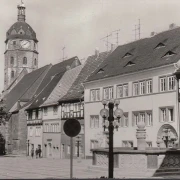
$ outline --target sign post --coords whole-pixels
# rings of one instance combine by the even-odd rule
[[[70,144],[71,148],[70,153],[70,177],[72,180],[73,176],[73,137],[77,136],[80,132],[81,130],[81,126],[78,120],[74,119],[70,119],[68,120],[64,123],[64,124],[63,128],[66,135],[70,137]]]

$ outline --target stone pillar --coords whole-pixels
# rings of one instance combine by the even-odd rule
[[[139,122],[137,125],[138,128],[136,133],[137,143],[137,149],[140,150],[145,150],[146,148],[146,134],[145,123],[143,122]]]

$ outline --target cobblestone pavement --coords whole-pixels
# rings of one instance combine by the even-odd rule
[[[4,157],[0,156],[0,179],[30,179],[39,178],[43,179],[64,178],[70,178],[70,160],[68,159],[48,159],[44,158],[36,159],[32,159],[29,157]],[[88,166],[90,166],[92,162],[92,160],[85,160],[83,159],[80,161],[74,158],[73,163],[73,177],[78,178],[99,178],[102,176],[107,176],[109,172],[96,170],[94,171],[88,169]],[[170,175],[162,177],[156,177],[159,179],[180,179],[180,175]],[[133,177],[141,179],[143,177]],[[130,177],[125,177],[128,178],[133,178],[132,176]],[[115,177],[118,178],[125,178],[123,177]]]
[[[37,159],[32,159],[29,157],[0,157],[0,178],[7,179],[13,179],[34,178],[45,178],[49,179],[56,178],[70,178],[70,160],[68,159],[47,159],[43,158]],[[98,178],[102,176],[107,176],[106,172],[95,172],[88,170],[88,165],[91,165],[92,161],[93,160],[84,160],[84,159],[80,162],[76,159],[74,159],[73,164],[73,177],[78,178]]]

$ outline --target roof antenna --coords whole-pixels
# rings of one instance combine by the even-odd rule
[[[139,38],[140,40],[141,30],[141,25],[140,20],[139,18],[139,23],[138,27],[139,33]]]
[[[63,62],[65,58],[64,57],[65,45],[62,49],[63,53],[63,57],[62,60]]]
[[[120,29],[116,30],[111,32],[114,33],[112,32],[116,32],[116,43],[118,47],[119,43],[119,35]]]
[[[107,51],[108,51],[109,45],[109,44],[113,44],[109,42],[109,37],[113,35],[111,34],[106,34],[108,35],[104,37],[99,40],[102,40],[106,42]],[[104,40],[105,39],[107,40]]]

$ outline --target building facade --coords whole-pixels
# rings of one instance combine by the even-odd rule
[[[147,138],[146,136],[147,147],[159,147],[163,148],[168,147],[174,147],[177,145],[179,137],[179,117],[177,85],[177,81],[173,74],[175,70],[174,64],[179,60],[179,55],[180,49],[176,49],[176,54],[170,51],[173,47],[177,47],[178,42],[176,38],[180,38],[180,28],[167,31],[148,39],[139,40],[119,47],[104,61],[96,72],[89,78],[85,84],[85,153],[87,157],[92,156],[91,149],[99,147],[108,147],[108,130],[104,130],[103,126],[105,121],[100,115],[100,110],[104,108],[102,104],[102,100],[119,99],[120,103],[119,107],[123,110],[124,114],[120,119],[118,130],[114,129],[114,147],[137,147],[136,136],[136,131],[138,122],[144,122],[146,126]],[[160,44],[164,39],[168,39],[164,45]],[[176,37],[173,33],[176,32]]]

